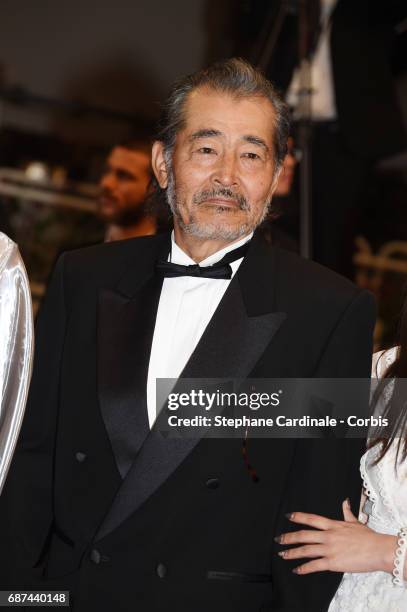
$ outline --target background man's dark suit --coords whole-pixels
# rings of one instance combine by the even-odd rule
[[[392,155],[406,148],[406,136],[399,107],[396,98],[391,69],[392,43],[395,37],[395,25],[407,16],[407,10],[403,2],[391,1],[387,4],[376,2],[345,0],[338,0],[331,18],[330,46],[335,95],[339,126],[346,147],[354,154],[369,159],[376,159]],[[298,15],[290,12],[287,17],[267,72],[270,79],[284,92],[288,89],[295,67],[299,65],[298,28]],[[281,2],[273,0],[273,5],[276,13]],[[317,20],[315,7],[310,15],[312,20]],[[318,37],[317,24],[312,24],[313,29]],[[315,0],[311,0],[310,5],[316,4]]]
[[[110,612],[114,610],[209,612],[326,610],[340,578],[339,574],[296,576],[279,556],[272,538],[288,528],[285,512],[300,510],[341,518],[341,501],[350,496],[356,508],[361,488],[358,465],[363,443],[326,440],[249,440],[248,454],[260,480],[256,483],[249,475],[239,440],[174,441],[150,433],[144,443],[139,434],[146,425],[146,377],[160,283],[154,275],[154,261],[169,254],[169,235],[159,235],[103,245],[67,254],[59,260],[38,322],[35,370],[21,439],[1,502],[1,588],[12,585],[73,588],[74,609],[81,612]],[[184,371],[183,377],[369,377],[374,309],[371,296],[327,270],[267,244],[257,235]]]
[[[354,272],[351,263],[356,228],[364,213],[362,195],[373,165],[379,160],[393,156],[407,149],[407,136],[396,94],[392,65],[392,53],[396,36],[395,25],[407,17],[406,3],[393,0],[387,3],[364,0],[338,0],[331,17],[330,51],[337,121],[315,121],[311,140],[313,158],[312,191],[314,247],[313,258],[320,263],[349,276]],[[298,22],[298,2],[287,2],[294,10],[288,11],[269,65],[266,70],[267,77],[284,93],[288,90],[295,68],[299,65]],[[251,56],[255,40],[263,27],[271,29],[281,8],[282,0],[244,3],[246,13],[242,15],[242,42],[236,51]],[[318,0],[308,0],[310,27],[315,34],[311,39],[311,48],[315,48],[318,39],[319,25]],[[271,18],[267,20],[267,12]]]

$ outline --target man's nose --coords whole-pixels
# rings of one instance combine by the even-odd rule
[[[115,188],[116,184],[116,180],[114,174],[110,172],[107,172],[107,173],[103,175],[100,182],[100,186],[103,190],[107,189],[105,190],[113,191]]]
[[[225,187],[234,187],[238,185],[238,170],[235,155],[232,153],[221,156],[219,160],[214,174],[213,179],[216,184],[221,185]]]

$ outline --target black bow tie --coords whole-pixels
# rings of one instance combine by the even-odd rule
[[[250,240],[240,247],[228,253],[218,262],[211,266],[187,265],[182,265],[160,260],[156,264],[156,271],[163,276],[171,278],[182,276],[187,276],[217,279],[230,279],[232,276],[232,270],[230,263],[244,257],[249,247]]]

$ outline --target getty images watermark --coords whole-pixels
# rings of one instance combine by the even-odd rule
[[[215,379],[158,379],[157,384],[157,414],[156,429],[169,437],[195,437],[199,436],[220,437],[237,437],[246,435],[249,428],[251,437],[310,437],[314,438],[335,437],[364,437],[378,431],[385,437],[388,424],[383,401],[373,400],[378,382],[368,379],[253,379],[249,380]]]

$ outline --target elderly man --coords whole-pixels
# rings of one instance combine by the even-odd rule
[[[288,125],[286,107],[267,80],[249,64],[232,58],[177,82],[167,101],[152,155],[158,197],[165,197],[173,213],[174,233],[100,245],[60,257],[38,322],[36,363],[25,422],[2,506],[13,541],[1,549],[3,586],[69,589],[75,612],[132,611],[222,612],[326,610],[340,579],[340,574],[298,576],[278,555],[274,537],[287,529],[286,513],[297,509],[338,517],[343,499],[350,497],[354,505],[360,495],[358,467],[360,445],[340,440],[252,439],[242,453],[242,439],[170,438],[155,428],[155,382],[157,378],[365,377],[369,376],[374,309],[370,295],[324,268],[268,245],[255,230],[268,211],[286,149]]]

